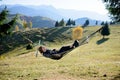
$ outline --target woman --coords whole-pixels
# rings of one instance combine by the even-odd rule
[[[45,48],[47,47],[42,46],[41,45],[38,49],[41,54],[46,57],[49,58],[57,60],[61,59],[63,56],[64,54],[65,56],[66,51],[71,50],[79,46],[79,41],[77,40],[75,40],[73,44],[70,46],[64,46],[62,47],[58,50],[54,49],[52,50]]]

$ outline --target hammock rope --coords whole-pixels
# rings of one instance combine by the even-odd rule
[[[103,27],[101,27],[101,28],[92,33],[85,38],[80,44],[81,45],[85,42],[91,37],[94,36],[97,32],[101,32],[99,31],[103,29]]]
[[[79,41],[79,46],[78,47],[83,45],[87,43],[92,36],[94,36],[98,31],[99,33],[102,28],[103,30],[103,27],[100,28],[94,32],[87,36],[82,38],[80,42]],[[54,60],[59,60],[60,59],[68,53],[75,49],[75,48],[71,49],[70,49],[66,51],[62,52],[58,54],[52,54],[50,58]],[[35,56],[37,57],[39,52],[38,49],[35,51]],[[41,40],[39,40],[38,46],[40,46],[41,42]],[[26,39],[29,41],[31,40]],[[25,38],[24,35],[23,37]],[[77,47],[76,46],[76,48],[77,48]]]
[[[61,54],[54,54],[52,55],[51,59],[58,60],[60,59],[68,53],[75,49],[76,48],[74,48],[69,50],[59,53]],[[84,40],[83,38],[83,41],[80,42],[78,47],[82,45],[86,44],[86,43],[88,40],[90,38],[96,34],[98,31],[99,33],[102,28],[103,30],[103,27],[101,27],[101,28],[87,36]],[[62,55],[62,56],[61,57],[61,55]]]

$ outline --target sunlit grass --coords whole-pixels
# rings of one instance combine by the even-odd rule
[[[28,54],[25,54],[13,57],[10,57],[0,60],[0,79],[3,80],[113,80],[119,80],[120,78],[120,35],[120,27],[110,27],[111,32],[110,36],[106,37],[108,40],[102,43],[98,44],[96,42],[102,39],[102,36],[100,34],[96,34],[93,38],[91,38],[89,43],[81,46],[75,49],[66,55],[60,60],[52,60],[48,58],[46,58],[40,55],[38,55],[37,59],[34,55],[34,49],[33,52],[29,52]],[[85,29],[94,31],[98,29],[99,27],[89,27]],[[60,48],[61,45],[54,45],[50,44],[49,48]],[[64,45],[66,44],[61,44]]]

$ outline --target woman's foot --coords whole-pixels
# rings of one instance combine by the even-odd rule
[[[79,45],[79,41],[77,40],[75,40],[73,44],[74,47],[78,47]]]

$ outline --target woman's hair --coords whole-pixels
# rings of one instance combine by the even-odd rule
[[[40,52],[41,53],[43,53],[43,47],[41,45],[38,49]]]

